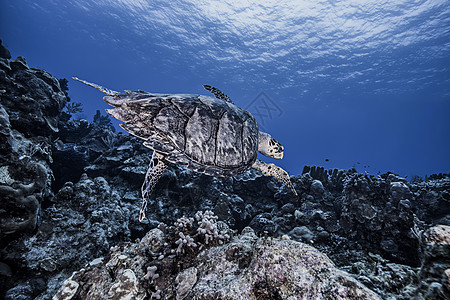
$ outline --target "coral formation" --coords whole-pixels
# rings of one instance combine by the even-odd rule
[[[158,238],[157,245],[169,245],[172,238],[156,229],[151,230],[141,242],[114,247],[101,264],[87,265],[64,282],[54,299],[101,299],[102,295],[107,295],[112,298],[129,297],[136,299],[262,299],[289,299],[293,297],[297,299],[325,298],[336,299],[380,299],[377,295],[343,271],[337,269],[327,256],[310,246],[290,240],[258,238],[250,227],[245,227],[241,235],[235,237],[228,243],[221,246],[208,247],[207,243],[201,244],[207,248],[191,259],[184,258],[181,264],[176,262],[175,258],[169,255],[162,258],[152,259],[154,255],[164,252],[164,247],[148,249],[153,245],[148,242]],[[148,273],[144,275],[146,265],[153,265],[147,268]],[[156,269],[160,275],[155,276]],[[208,213],[210,220],[213,215]]]
[[[2,42],[0,39],[0,58],[9,59],[11,58],[11,55],[8,49],[3,45],[2,46]]]
[[[66,99],[56,79],[45,71],[36,69],[29,69],[23,56],[11,61],[1,58],[0,71],[0,90],[2,91],[0,109],[0,145],[0,193],[2,202],[1,219],[0,246],[4,246],[11,236],[26,232],[32,232],[38,224],[41,202],[52,197],[51,182],[53,175],[51,165],[53,161],[52,152],[52,135],[58,132],[58,115],[66,103]]]

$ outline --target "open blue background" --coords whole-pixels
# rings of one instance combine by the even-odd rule
[[[30,67],[45,69],[57,77],[69,79],[69,93],[73,102],[83,102],[84,112],[78,116],[92,121],[95,110],[108,107],[100,100],[103,94],[68,78],[75,76],[103,85],[113,90],[138,89],[155,92],[208,94],[201,84],[214,85],[227,94],[238,105],[254,113],[263,127],[285,146],[285,158],[277,163],[292,174],[300,174],[304,165],[322,165],[328,168],[355,168],[374,174],[391,170],[404,176],[450,172],[450,0],[358,0],[317,1],[307,0],[268,1],[214,0],[210,1],[196,0],[165,1],[159,0],[64,0],[0,0],[0,37],[15,57],[24,55]],[[265,102],[274,111],[267,111],[258,96],[263,91]]]

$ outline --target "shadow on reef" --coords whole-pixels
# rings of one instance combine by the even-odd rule
[[[267,263],[257,259],[292,249],[305,249],[306,253],[317,253],[328,274],[337,274],[352,286],[371,295],[367,287],[385,299],[441,299],[450,290],[449,277],[450,176],[446,174],[433,176],[424,181],[410,183],[391,172],[377,177],[350,170],[328,170],[314,166],[305,167],[302,174],[291,179],[300,197],[295,196],[278,182],[253,170],[232,178],[217,178],[191,172],[179,166],[170,166],[159,181],[152,195],[145,222],[138,223],[138,214],[141,200],[140,189],[152,153],[137,138],[113,131],[106,121],[90,123],[84,120],[74,120],[62,110],[68,101],[66,84],[44,71],[28,67],[24,59],[20,57],[14,60],[0,59],[0,219],[0,299],[47,299],[52,297],[63,284],[62,291],[72,293],[73,299],[81,299],[87,290],[77,288],[111,272],[115,279],[101,288],[110,290],[112,297],[130,280],[134,287],[131,295],[170,299],[170,295],[180,294],[189,297],[202,294],[207,295],[206,287],[200,284],[209,270],[222,279],[227,258],[239,270],[255,270],[251,263]],[[285,297],[275,279],[263,280],[256,275],[247,279],[254,285],[239,288],[257,297]],[[222,240],[199,249],[206,244],[204,235],[218,236],[218,224],[229,229]],[[207,216],[198,217],[208,225],[189,225],[192,216],[207,211]],[[202,258],[213,257],[217,260],[216,267],[202,264]],[[156,250],[147,244],[152,235],[162,246]],[[124,264],[110,272],[108,268],[117,264],[122,259]],[[303,293],[292,285],[289,293]],[[276,264],[267,267],[287,271]],[[335,268],[326,256],[330,258],[343,273]],[[188,226],[177,233],[176,226]],[[161,278],[173,283],[165,286]],[[272,246],[266,246],[267,239],[272,240]],[[292,257],[291,264],[299,258]]]

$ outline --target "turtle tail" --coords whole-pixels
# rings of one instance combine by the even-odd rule
[[[121,93],[119,92],[108,89],[96,84],[80,79],[77,77],[72,77],[73,79],[81,82],[89,86],[93,87],[98,90],[104,93],[109,96],[114,96],[121,95]]]

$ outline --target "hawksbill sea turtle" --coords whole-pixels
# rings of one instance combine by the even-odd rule
[[[238,175],[252,168],[256,169],[266,175],[274,177],[287,186],[297,195],[287,172],[274,164],[269,164],[257,159],[257,153],[277,159],[283,158],[284,150],[283,146],[267,133],[259,131],[256,120],[249,112],[238,107],[223,92],[209,85],[204,85],[205,89],[211,92],[216,97],[190,94],[158,94],[141,91],[131,91],[125,90],[125,93],[116,92],[95,84],[74,77],[72,78],[97,89],[107,95],[102,99],[107,103],[116,108],[106,109],[107,113],[119,120],[125,122],[119,125],[129,133],[144,140],[143,144],[154,151],[142,187],[142,196],[143,200],[139,216],[141,222],[145,217],[146,206],[152,191],[159,179],[170,163],[181,165],[191,170],[212,176],[227,177]]]

